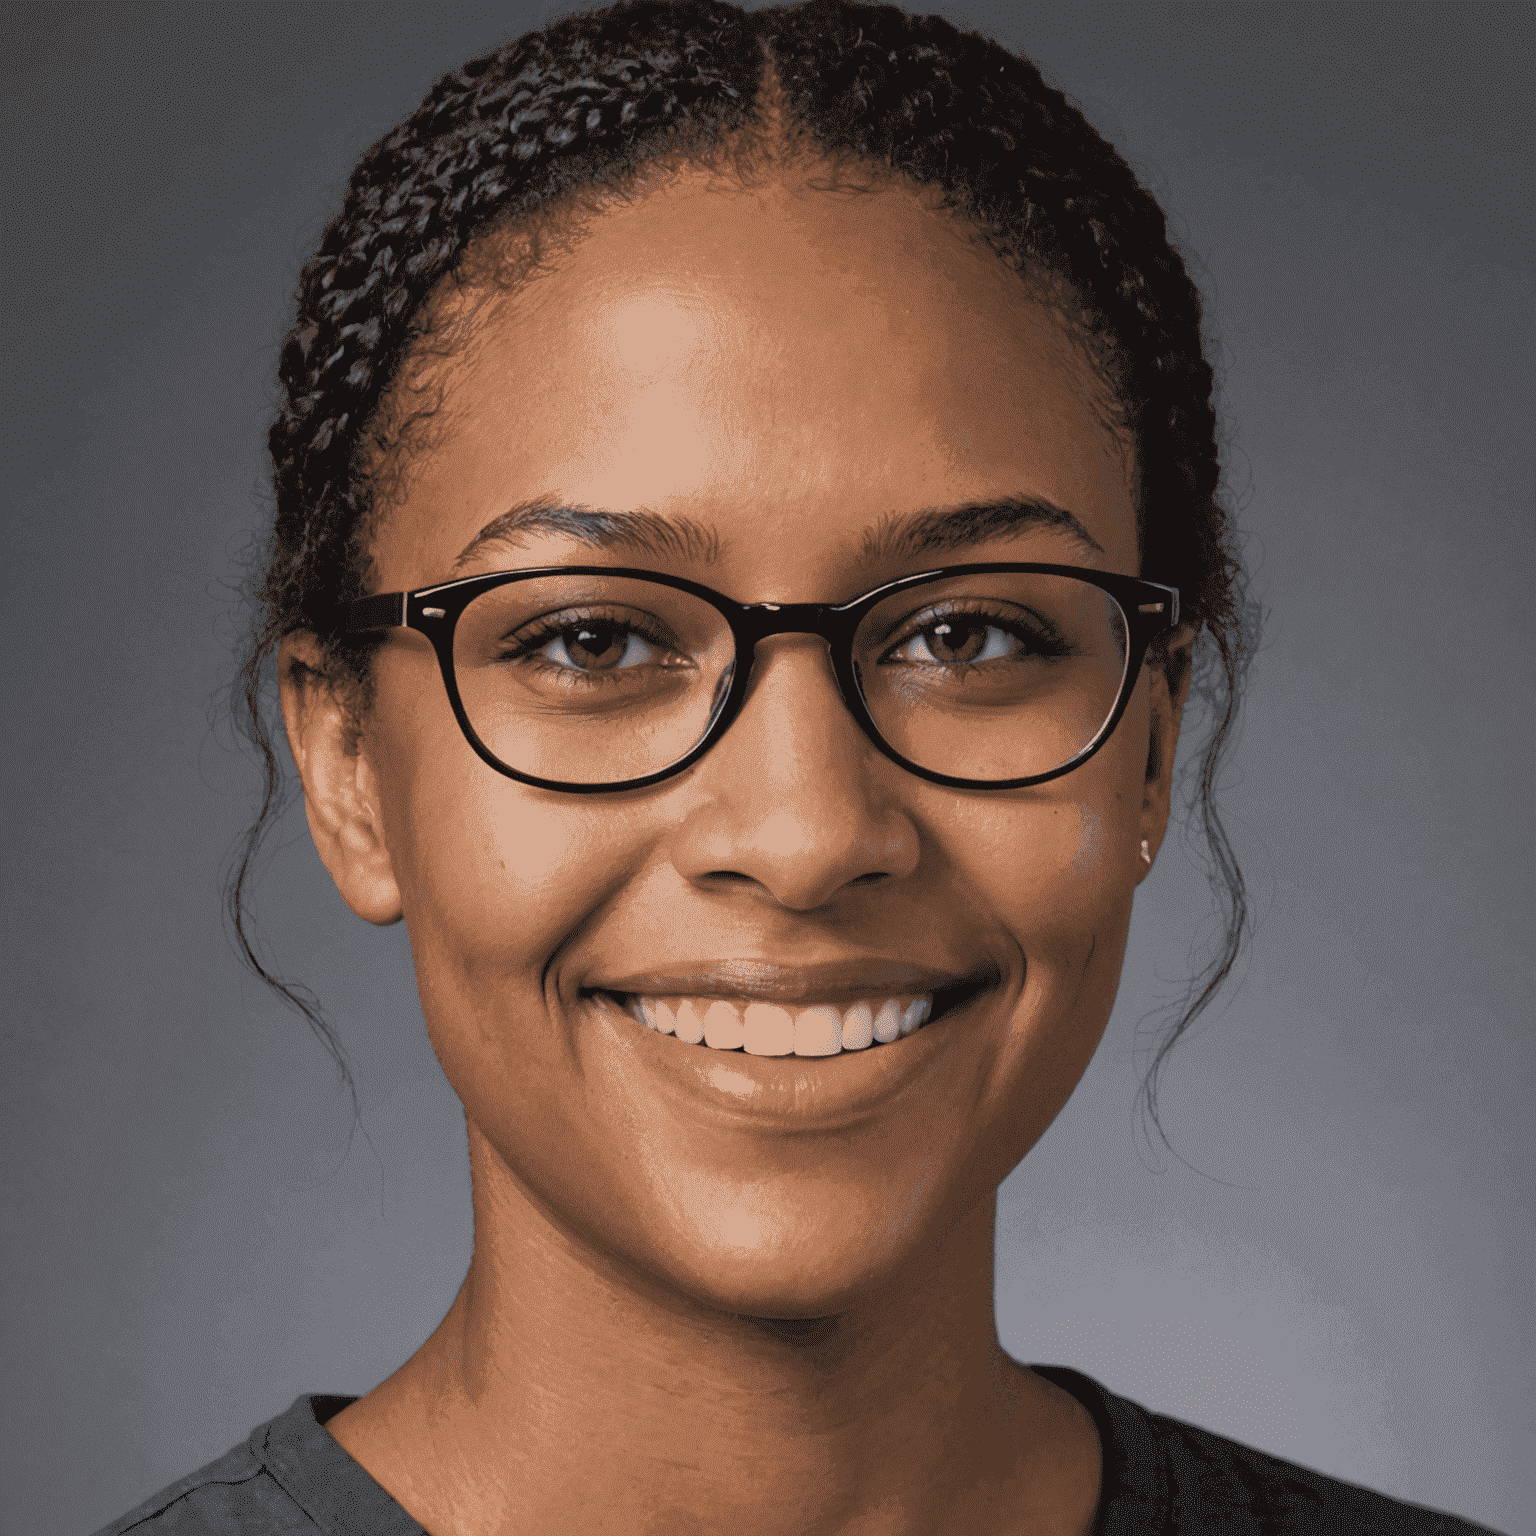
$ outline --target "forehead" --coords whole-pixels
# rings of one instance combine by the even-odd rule
[[[643,510],[704,525],[717,534],[721,561],[814,584],[829,561],[852,561],[870,526],[903,511],[1013,496],[1040,498],[1075,513],[1099,540],[1111,568],[1136,569],[1132,471],[1120,438],[1105,425],[1105,388],[1053,312],[961,221],[909,186],[829,193],[799,180],[773,179],[746,189],[688,171],[662,189],[609,208],[512,292],[468,295],[471,340],[441,365],[443,404],[401,504],[385,519],[376,553],[382,574],[404,586],[439,579],[467,540],[513,505],[539,500],[606,510]]]

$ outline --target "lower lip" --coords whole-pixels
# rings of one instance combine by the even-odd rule
[[[627,1062],[625,1069],[654,1076],[670,1094],[684,1100],[689,1114],[703,1112],[791,1132],[839,1129],[888,1108],[895,1099],[908,1092],[948,1056],[954,1042],[950,1026],[964,1023],[993,995],[996,987],[986,987],[910,1034],[892,1041],[823,1058],[766,1057],[690,1044],[645,1028],[609,994],[593,994],[582,997],[587,1028],[599,1031]]]

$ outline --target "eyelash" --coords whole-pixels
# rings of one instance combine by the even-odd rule
[[[508,662],[527,662],[538,675],[558,677],[564,687],[593,687],[618,684],[624,676],[642,670],[638,668],[618,668],[589,671],[544,660],[537,655],[545,646],[578,628],[583,623],[609,625],[627,638],[637,637],[664,653],[677,654],[673,646],[655,628],[597,614],[563,613],[542,621],[534,634],[522,640],[510,641],[501,659]]]
[[[989,628],[994,628],[1018,641],[1028,654],[1049,657],[1064,657],[1071,649],[1058,638],[1052,638],[1043,622],[1038,620],[1035,627],[1028,626],[1016,614],[999,612],[995,608],[955,606],[932,610],[906,622],[900,638],[890,643],[885,650],[884,657],[943,622],[956,619],[985,620]],[[904,663],[908,665],[925,665],[970,667],[976,663],[943,663],[936,660],[932,663]]]

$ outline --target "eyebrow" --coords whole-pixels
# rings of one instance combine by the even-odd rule
[[[685,517],[665,518],[648,511],[619,511],[558,504],[547,500],[518,504],[483,527],[458,556],[454,569],[462,570],[483,547],[491,543],[516,544],[526,536],[551,533],[569,536],[599,550],[626,550],[708,564],[719,563],[721,542],[718,531]],[[1102,554],[1102,547],[1076,515],[1042,498],[1010,496],[945,508],[931,508],[903,514],[888,513],[864,536],[860,554],[869,561],[911,558],[1016,536],[1044,526],[1066,532],[1073,541]]]
[[[567,535],[596,549],[623,549],[649,555],[660,555],[707,564],[719,561],[718,534],[686,517],[664,518],[648,511],[617,511],[556,504],[546,500],[517,505],[485,525],[456,558],[455,570],[463,569],[483,546],[494,543],[516,544],[526,536],[551,533]]]
[[[861,553],[870,561],[912,557],[984,543],[994,539],[1014,537],[1044,526],[1065,531],[1074,541],[1102,554],[1103,548],[1076,515],[1042,498],[1006,497],[949,508],[934,508],[906,514],[888,514],[864,536]]]

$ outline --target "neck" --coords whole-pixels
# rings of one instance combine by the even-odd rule
[[[572,1239],[517,1182],[470,1123],[476,1245],[467,1278],[443,1323],[406,1367],[330,1424],[335,1437],[430,1531],[689,1529],[704,1510],[709,1527],[773,1536],[778,1532],[1014,1528],[956,1521],[957,1504],[979,1500],[978,1511],[1047,1495],[1062,1466],[1063,1395],[1010,1360],[998,1344],[993,1317],[993,1197],[952,1228],[928,1262],[860,1305],[820,1320],[771,1321],[723,1313]]]

